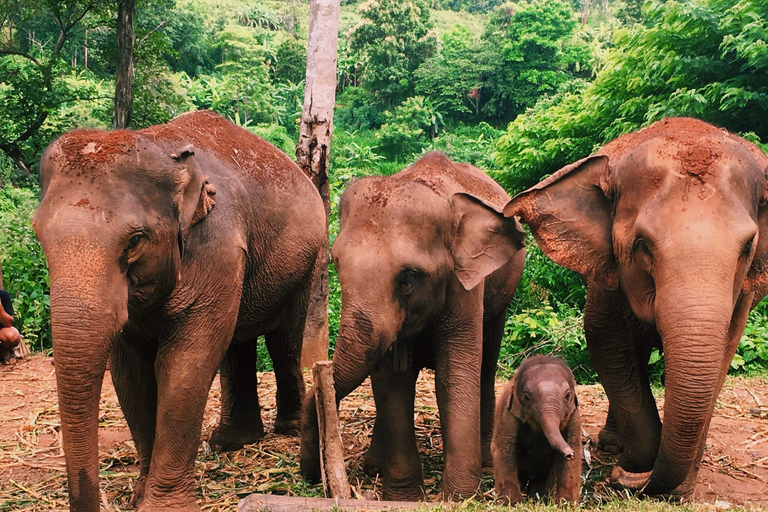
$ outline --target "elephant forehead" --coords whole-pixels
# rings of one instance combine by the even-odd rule
[[[115,160],[122,155],[128,155],[136,149],[137,143],[137,136],[134,132],[126,131],[74,130],[63,135],[53,143],[48,153],[49,163],[54,165],[56,170],[61,174],[85,177],[94,174],[100,174],[109,173]]]

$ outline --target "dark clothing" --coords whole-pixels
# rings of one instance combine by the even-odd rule
[[[13,308],[10,294],[4,290],[0,290],[0,301],[5,312],[11,316],[14,316],[14,312]]]

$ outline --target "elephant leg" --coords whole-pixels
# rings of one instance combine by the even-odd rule
[[[482,312],[479,307],[473,313],[471,305],[462,313],[475,315],[448,324],[436,336],[440,340],[435,349],[435,386],[441,423],[445,460],[445,467],[442,480],[442,496],[444,500],[461,500],[476,495],[479,491],[482,472],[480,425],[480,378],[482,359]],[[483,305],[478,299],[477,306]]]
[[[504,311],[494,318],[485,322],[483,326],[483,352],[481,374],[481,454],[483,467],[493,467],[493,461],[491,453],[491,443],[494,425],[495,395],[495,379],[499,353],[506,319],[506,307]]]
[[[301,356],[306,316],[310,290],[309,285],[306,289],[296,294],[281,314],[281,319],[279,327],[265,335],[267,348],[273,363],[277,388],[277,415],[274,427],[275,433],[291,435],[298,435],[301,428],[302,403],[305,395],[305,387],[301,364]]]
[[[263,437],[264,433],[257,390],[256,364],[257,360],[257,339],[230,346],[220,366],[221,394],[221,415],[219,424],[211,435],[210,444],[215,451],[226,451],[237,450],[248,444],[255,443]]]
[[[373,427],[370,445],[366,453],[364,460],[364,472],[369,476],[374,477],[380,475],[383,463],[385,450],[387,449],[388,443],[383,434],[384,429],[379,426],[378,413]]]
[[[623,451],[618,465],[625,470],[637,473],[650,471],[653,467],[660,444],[661,424],[655,402],[650,388],[647,366],[650,347],[640,349],[638,343],[649,342],[647,333],[635,322],[626,321],[626,299],[618,292],[613,293],[590,286],[585,311],[585,333],[590,356],[606,392],[623,444]]]
[[[178,339],[160,347],[155,367],[158,389],[158,399],[156,433],[149,476],[147,480],[145,498],[138,512],[199,511],[195,498],[194,464],[200,442],[201,427],[207,399],[212,382],[234,330],[234,322],[225,319],[232,319],[237,310],[235,305],[226,312],[206,312],[203,318],[221,318],[222,321],[205,324],[199,321],[189,321],[187,328],[177,330]]]
[[[623,444],[613,410],[613,406],[609,404],[609,408],[604,426],[603,426],[598,435],[598,449],[602,451],[614,454],[620,454],[623,450]]]
[[[156,354],[156,347],[149,343],[141,342],[124,332],[120,338],[113,343],[110,355],[110,369],[113,383],[120,405],[129,427],[137,452],[140,469],[139,477],[135,483],[129,504],[132,508],[140,506],[144,498],[146,481],[149,473],[155,434],[157,399],[157,385],[154,369],[154,362]]]
[[[393,500],[416,501],[424,497],[421,461],[416,442],[414,423],[415,382],[418,372],[398,373],[391,372],[390,364],[372,373],[371,378],[377,413],[378,436],[388,445],[384,452],[382,469],[383,477],[383,500]]]

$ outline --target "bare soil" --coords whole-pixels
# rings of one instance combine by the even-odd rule
[[[0,510],[59,510],[67,507],[63,451],[62,453],[54,368],[49,357],[35,356],[11,368],[0,366],[0,484]],[[729,378],[718,400],[699,477],[695,500],[706,508],[725,508],[729,505],[768,505],[768,379]],[[268,434],[261,442],[227,454],[212,453],[206,441],[217,421],[219,401],[219,381],[215,381],[209,397],[196,469],[199,496],[204,510],[234,510],[238,500],[252,492],[322,496],[322,488],[305,484],[298,473],[298,439],[272,434],[275,390],[273,374],[260,375],[260,398]],[[112,388],[111,379],[106,376],[103,389],[99,430],[102,510],[121,510],[126,506],[137,471],[135,449]],[[371,499],[378,495],[378,482],[367,478],[362,471],[362,461],[371,431],[375,410],[370,388],[368,382],[342,403],[341,420],[350,478],[356,495]],[[604,483],[616,458],[597,451],[595,443],[607,410],[607,400],[600,385],[578,387],[587,447],[592,459],[585,467],[584,504],[596,504],[617,495]],[[435,499],[439,492],[440,471],[442,466],[441,440],[431,372],[423,372],[418,383],[416,426],[424,467],[424,475],[428,498]],[[492,499],[492,475],[486,470],[484,488],[488,499]]]

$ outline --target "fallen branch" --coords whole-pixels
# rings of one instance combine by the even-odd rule
[[[413,509],[423,505],[423,503],[413,502],[365,500],[324,498],[310,498],[261,494],[251,494],[239,502],[237,512],[259,512],[264,511],[275,512],[332,511],[330,510],[341,511],[353,510],[360,511],[388,511]]]

